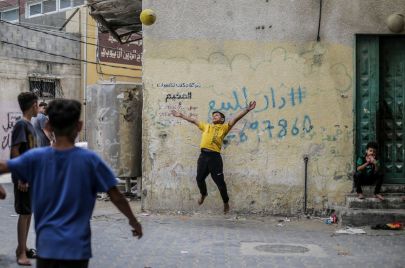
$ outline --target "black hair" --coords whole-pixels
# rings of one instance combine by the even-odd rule
[[[224,122],[225,120],[225,116],[222,112],[218,111],[215,111],[211,114],[214,115],[216,113],[220,114],[220,115]]]
[[[368,142],[366,146],[366,150],[370,149],[368,148],[374,148],[372,149],[378,150],[378,143],[374,141],[370,141],[372,142]]]
[[[80,118],[81,110],[81,103],[75,100],[61,99],[57,99],[50,102],[46,109],[46,112],[49,118],[49,122],[56,136],[72,136],[73,133],[76,127],[76,125]]]
[[[45,102],[40,102],[38,106],[41,107],[47,107],[47,103]]]
[[[23,92],[18,95],[18,101],[21,111],[24,112],[30,109],[34,103],[38,101],[38,96],[32,92]]]

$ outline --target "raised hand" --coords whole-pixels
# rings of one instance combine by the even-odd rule
[[[176,117],[181,117],[181,113],[177,111],[173,110],[172,109],[171,114]]]
[[[248,111],[250,111],[254,109],[255,109],[256,105],[256,101],[251,101],[249,104],[249,106],[247,108]]]

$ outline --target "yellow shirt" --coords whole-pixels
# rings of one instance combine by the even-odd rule
[[[200,146],[200,148],[204,148],[207,149],[217,152],[221,152],[221,148],[224,137],[226,136],[230,129],[229,123],[219,124],[211,124],[203,122],[199,122],[198,126],[201,131],[203,132],[202,135]]]

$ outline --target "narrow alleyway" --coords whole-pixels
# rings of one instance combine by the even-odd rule
[[[337,225],[327,225],[316,219],[291,219],[280,223],[281,218],[275,217],[239,216],[231,214],[227,216],[196,213],[192,215],[140,213],[139,202],[132,202],[132,206],[137,213],[144,227],[144,236],[140,241],[129,236],[130,232],[126,221],[110,202],[98,201],[92,222],[93,238],[93,257],[89,266],[94,268],[113,267],[270,267],[405,267],[405,260],[403,256],[405,248],[405,231],[375,231],[365,227],[366,235],[334,235]],[[12,183],[4,184],[8,192],[7,200],[0,202],[0,235],[1,239],[0,254],[0,267],[17,267],[14,256],[16,233],[15,228],[17,219],[13,209]],[[35,231],[31,230],[29,237],[29,246],[35,246]]]

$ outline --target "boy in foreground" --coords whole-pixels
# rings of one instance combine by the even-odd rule
[[[232,119],[229,122],[225,123],[225,115],[217,110],[212,113],[212,124],[200,121],[194,118],[189,117],[177,111],[172,111],[172,115],[183,119],[196,125],[202,132],[202,136],[200,144],[201,152],[197,165],[197,184],[201,194],[198,204],[201,205],[208,194],[205,180],[209,173],[217,186],[220,192],[224,205],[224,212],[225,214],[229,212],[229,199],[226,184],[224,179],[222,158],[220,154],[223,140],[234,125],[249,112],[255,108],[256,102],[254,101],[249,103],[248,107],[240,112]]]
[[[356,163],[357,168],[354,177],[354,182],[357,194],[359,199],[364,199],[364,197],[361,186],[364,185],[370,185],[374,183],[376,184],[374,192],[375,197],[383,202],[384,198],[380,192],[383,181],[383,176],[380,170],[379,162],[377,156],[378,144],[375,142],[369,142],[366,146],[366,152],[363,157],[359,157]]]
[[[54,100],[48,106],[47,111],[49,118],[49,124],[55,135],[57,141],[50,147],[44,147],[31,150],[19,157],[5,162],[0,162],[0,173],[11,172],[17,174],[22,183],[29,183],[32,191],[32,204],[35,222],[37,253],[37,267],[73,267],[77,268],[88,267],[88,262],[92,255],[91,250],[91,239],[90,220],[95,203],[97,192],[107,192],[115,206],[128,218],[134,236],[142,237],[142,227],[133,214],[127,201],[116,187],[117,182],[110,168],[94,153],[88,150],[73,146],[75,139],[82,128],[82,123],[79,119],[81,111],[81,104],[74,100]]]

